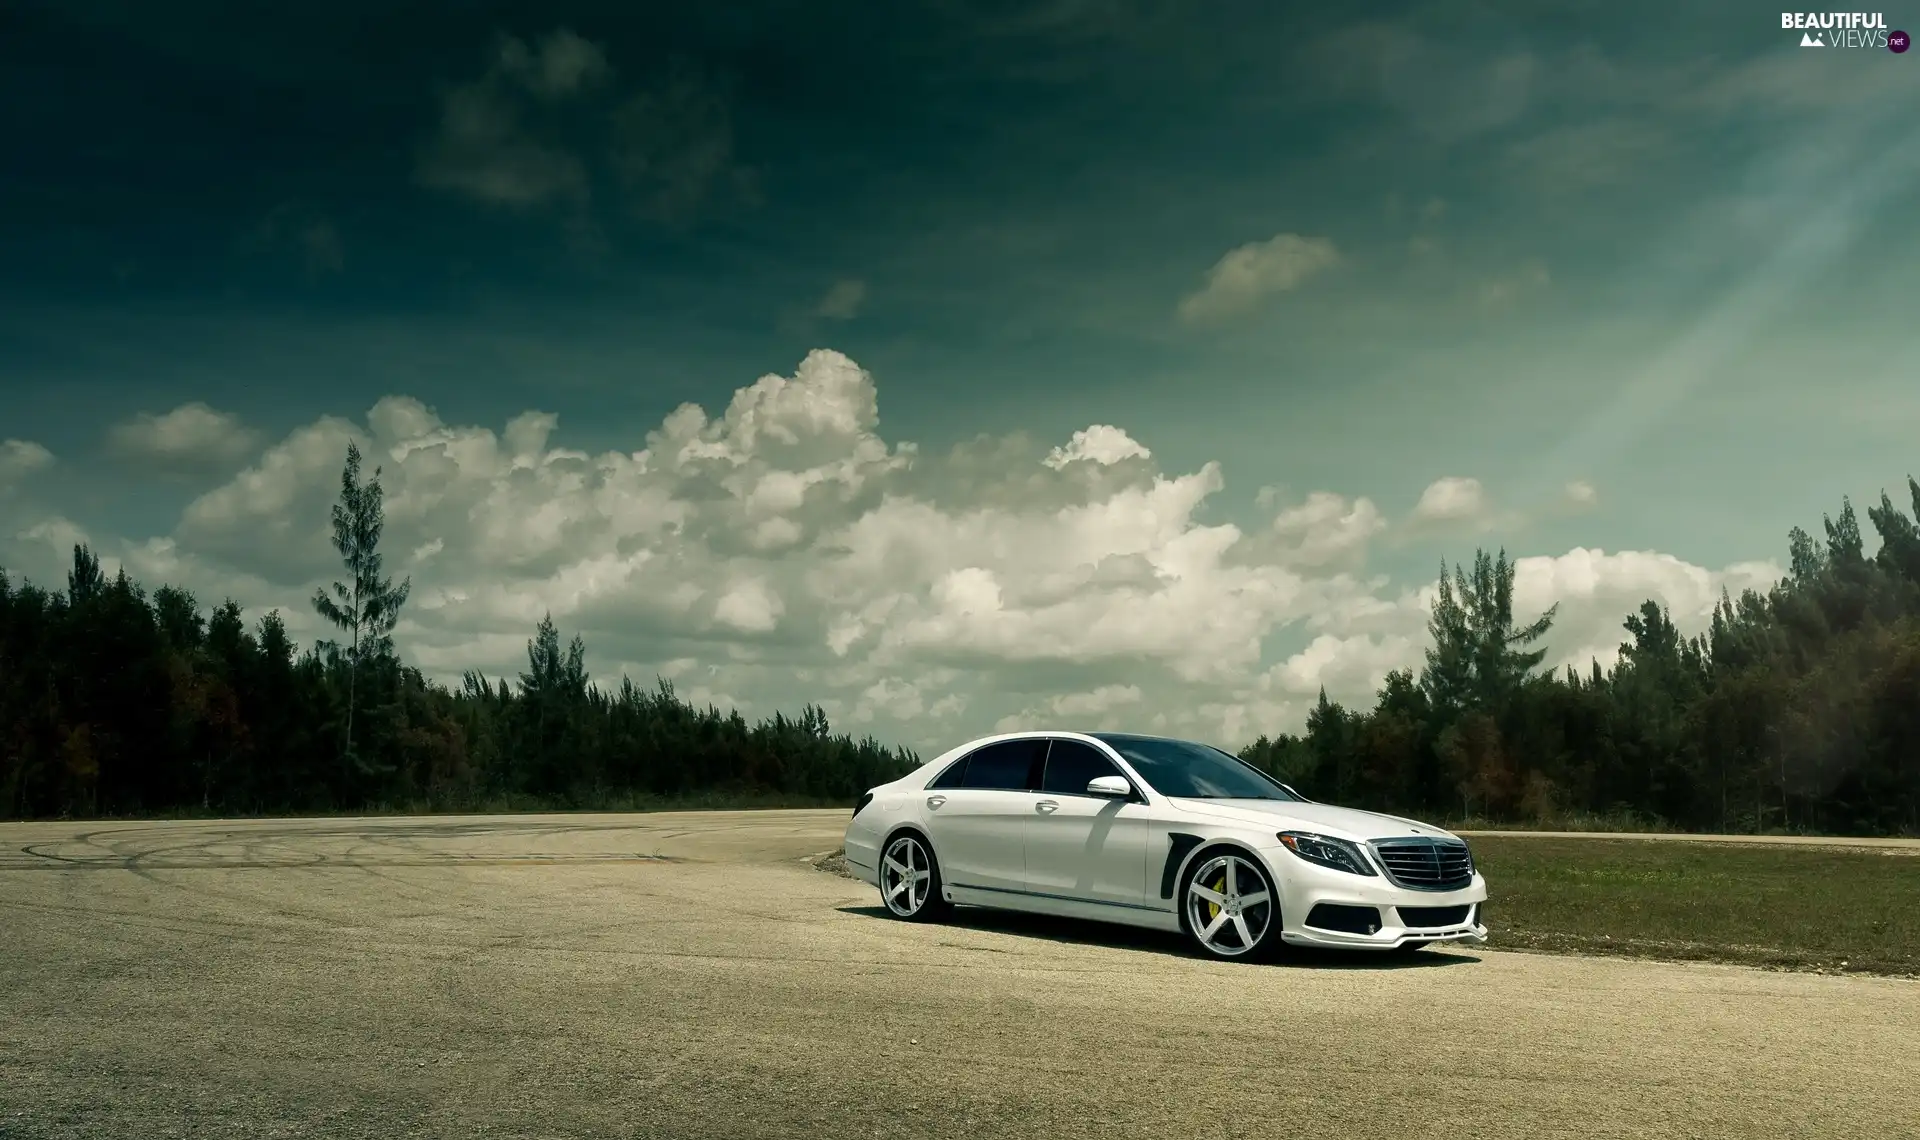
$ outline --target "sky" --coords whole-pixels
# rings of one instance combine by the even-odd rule
[[[1790,528],[1894,491],[1919,469],[1920,55],[1871,46],[1806,49],[1775,13],[1737,4],[1373,5],[1346,17],[1325,6],[1158,0],[949,0],[881,5],[344,2],[298,13],[251,4],[15,0],[0,25],[0,568],[58,588],[77,542],[139,579],[282,614],[303,642],[329,635],[308,600],[341,573],[327,525],[349,439],[383,472],[387,567],[413,586],[395,643],[431,677],[516,674],[541,616],[584,638],[596,678],[670,679],[684,697],[758,716],[816,701],[840,729],[931,750],[1009,727],[1132,728],[1237,744],[1300,727],[1317,694],[1365,706],[1389,669],[1419,667],[1439,565],[1502,547],[1518,559],[1521,616],[1558,604],[1549,665],[1612,659],[1626,613],[1653,597],[1696,632],[1719,597],[1778,578]],[[1887,30],[1920,26],[1918,10],[1882,14]]]

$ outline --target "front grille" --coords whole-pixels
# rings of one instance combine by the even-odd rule
[[[1403,925],[1409,928],[1444,928],[1458,926],[1465,923],[1470,912],[1470,904],[1440,907],[1417,907],[1401,906],[1397,908]]]
[[[1307,917],[1306,925],[1326,930],[1357,934],[1371,935],[1381,928],[1381,918],[1379,910],[1374,907],[1329,903],[1320,903],[1315,906]]]
[[[1426,838],[1397,838],[1374,841],[1371,846],[1390,880],[1400,887],[1429,891],[1447,891],[1463,888],[1472,881],[1473,868],[1470,852],[1463,842],[1434,840]]]

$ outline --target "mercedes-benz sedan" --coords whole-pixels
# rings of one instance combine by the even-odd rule
[[[1207,956],[1224,959],[1260,958],[1283,945],[1405,951],[1440,942],[1485,942],[1480,910],[1488,892],[1465,840],[1414,820],[1311,802],[1261,771],[1218,748],[1183,740],[1115,733],[1027,732],[986,737],[954,749],[862,797],[845,835],[845,857],[853,873],[878,888],[888,912],[904,920],[936,920],[957,904],[1084,918],[1182,932]]]

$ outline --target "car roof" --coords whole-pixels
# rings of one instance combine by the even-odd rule
[[[1051,736],[1073,736],[1109,744],[1154,741],[1212,746],[1186,738],[1150,734],[1100,731],[1062,728],[1042,728],[1019,730],[994,734],[977,738],[964,747],[996,742]]]

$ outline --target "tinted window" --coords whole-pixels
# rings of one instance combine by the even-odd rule
[[[1114,764],[1096,748],[1083,742],[1068,740],[1056,740],[1051,743],[1046,759],[1042,790],[1049,793],[1085,795],[1087,786],[1093,779],[1104,776],[1118,776],[1122,774]]]
[[[1099,738],[1124,757],[1153,789],[1169,797],[1219,799],[1223,798],[1293,800],[1282,785],[1241,760],[1218,749],[1203,744],[1161,738],[1098,734]]]
[[[967,759],[965,772],[957,786],[973,789],[1026,790],[1032,787],[1031,779],[1042,756],[1047,741],[1028,739],[1009,741],[989,745],[974,752]]]
[[[967,765],[967,757],[963,756],[958,760],[953,762],[927,785],[928,789],[945,788],[952,788],[961,786]]]

